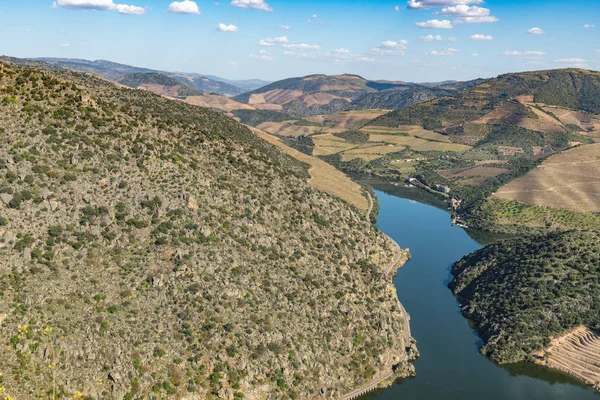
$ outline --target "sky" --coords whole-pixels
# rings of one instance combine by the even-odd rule
[[[330,74],[353,73],[367,78],[419,82],[430,82],[490,77],[509,72],[572,67],[600,70],[600,0],[370,0],[323,0],[319,1],[273,0],[176,1],[164,0],[0,0],[0,54],[18,57],[54,57],[100,59],[161,70],[210,74],[231,79],[257,78],[272,81],[290,77],[319,73]]]

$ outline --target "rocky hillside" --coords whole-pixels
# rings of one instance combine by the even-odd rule
[[[600,329],[600,256],[600,235],[595,232],[567,232],[563,231],[499,242],[465,257],[452,267],[454,279],[449,285],[461,301],[464,315],[474,322],[485,342],[481,351],[495,361],[505,363],[521,360],[550,345],[550,339],[583,324],[593,329]]]
[[[258,139],[238,122],[217,113],[143,91],[115,87],[111,82],[72,72],[56,72],[1,64],[0,69],[0,286],[0,387],[13,398],[107,398],[270,399],[335,397],[368,381],[377,373],[386,372],[404,356],[403,318],[393,285],[382,272],[394,258],[394,248],[354,207],[307,186],[307,167]],[[409,369],[404,362],[398,371]]]
[[[227,96],[233,96],[238,95],[244,92],[242,88],[223,82],[219,81],[203,76],[197,76],[185,74],[169,74],[170,77],[195,90],[206,93],[214,93]]]
[[[136,73],[117,78],[117,82],[128,87],[148,90],[154,93],[170,97],[185,98],[189,96],[201,96],[201,92],[193,89],[175,79],[160,73]]]

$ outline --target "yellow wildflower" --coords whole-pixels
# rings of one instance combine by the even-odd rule
[[[0,393],[5,391],[6,390],[5,387],[1,386],[0,387]]]
[[[83,395],[81,391],[78,391],[73,397],[73,399],[78,399],[82,397],[83,397]]]
[[[53,328],[49,326],[44,329],[44,334],[50,334],[52,332]]]

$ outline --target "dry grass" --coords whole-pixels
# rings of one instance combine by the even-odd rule
[[[502,187],[494,196],[502,199],[519,201],[527,204],[566,209],[574,211],[600,212],[600,143],[588,145],[574,148],[550,157],[539,166],[524,176],[513,181]]]
[[[362,193],[362,188],[343,173],[331,165],[321,160],[297,151],[279,141],[279,139],[260,130],[255,128],[250,128],[254,133],[262,139],[278,147],[288,154],[301,161],[311,165],[309,171],[311,178],[308,183],[315,188],[340,198],[344,200],[365,212],[369,209],[369,201]]]
[[[506,164],[509,162],[506,160],[475,160],[474,162],[476,166],[486,165],[495,164]]]
[[[465,145],[439,142],[427,140],[410,136],[389,135],[381,134],[370,134],[370,142],[389,143],[409,147],[416,151],[444,151],[464,152],[470,149],[472,147]]]
[[[600,335],[584,326],[580,326],[574,330],[560,337],[553,340],[551,346],[545,352],[537,354],[538,362],[555,369],[565,372],[574,377],[598,389],[600,385]]]
[[[321,155],[328,155],[337,153],[355,148],[356,146],[355,144],[347,143],[341,138],[334,136],[331,134],[325,134],[313,136],[315,146],[312,154],[316,156]]]
[[[224,96],[211,94],[206,94],[199,96],[190,96],[185,99],[185,102],[193,105],[211,108],[217,108],[229,112],[233,110],[243,109],[250,110],[254,109],[252,106],[234,101]]]
[[[427,130],[419,126],[401,126],[397,128],[393,128],[376,126],[371,126],[360,129],[366,133],[386,133],[391,135],[396,134],[406,134],[409,136],[415,137],[432,141],[435,141],[447,143],[451,143],[450,139],[446,136],[433,131]]]
[[[382,157],[387,154],[397,152],[405,149],[405,146],[389,145],[367,145],[354,149],[349,150],[344,152],[341,157],[342,161],[349,161],[357,158],[361,158],[368,162]]]

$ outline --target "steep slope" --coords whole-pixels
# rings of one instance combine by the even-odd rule
[[[386,91],[379,93],[370,93],[360,97],[353,102],[348,108],[357,110],[366,109],[385,109],[392,110],[404,108],[450,94],[452,91],[443,89],[433,88],[413,88],[415,89]]]
[[[396,249],[354,207],[308,186],[306,166],[259,139],[239,123],[220,114],[144,91],[119,88],[109,82],[73,72],[55,72],[4,65],[0,66],[0,136],[0,229],[3,240],[0,244],[0,376],[4,394],[17,398],[232,398],[263,399],[336,397],[369,381],[374,374],[389,371],[405,357],[403,314],[389,277],[384,272],[396,258]],[[398,372],[405,373],[409,366],[402,361]]]
[[[559,336],[583,324],[593,329],[600,329],[600,309],[598,305],[600,298],[600,235],[596,232],[568,232],[564,231],[498,242],[465,257],[452,267],[454,279],[449,286],[461,300],[463,313],[474,322],[485,342],[481,352],[498,362],[513,362],[527,358],[535,352],[550,346],[552,337]]]
[[[184,98],[191,96],[200,96],[202,93],[191,88],[175,79],[160,73],[136,73],[117,78],[117,82],[123,85],[133,88],[145,89],[157,94],[171,97]]]

